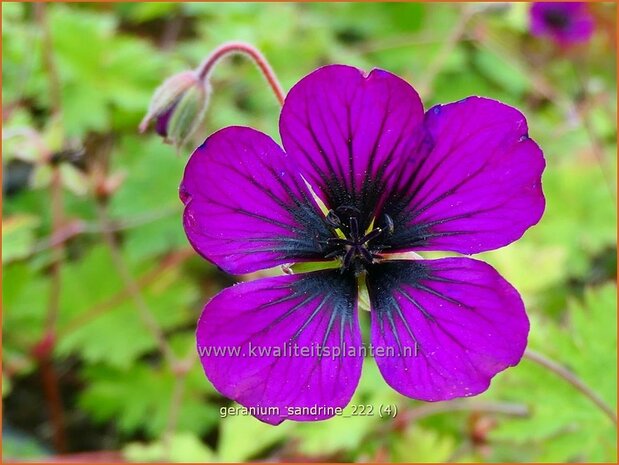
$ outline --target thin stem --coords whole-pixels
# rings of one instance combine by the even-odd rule
[[[60,392],[58,377],[51,358],[48,354],[43,356],[39,360],[39,369],[42,381],[44,393],[50,415],[53,432],[53,439],[54,449],[61,454],[67,451],[67,444],[64,409]]]
[[[180,14],[176,14],[170,19],[166,23],[164,27],[162,36],[160,42],[160,46],[162,50],[167,50],[171,49],[178,39],[180,32],[181,34],[183,23],[183,16]]]
[[[280,83],[275,73],[265,57],[260,51],[250,44],[241,42],[227,42],[216,48],[203,62],[198,69],[200,80],[208,79],[215,66],[220,60],[226,56],[234,54],[241,54],[248,57],[257,65],[273,91],[280,105],[283,105],[285,98],[285,94]]]
[[[436,44],[444,42],[444,37],[440,37],[433,33],[417,33],[409,34],[411,33],[376,41],[369,41],[360,45],[355,49],[354,49],[349,52],[354,55],[361,55],[372,54],[388,50],[399,48],[404,48],[421,45]],[[466,37],[462,37],[460,41],[469,41],[473,39]]]
[[[48,302],[48,307],[45,322],[45,327],[48,332],[54,332],[59,311],[60,301],[61,275],[61,265],[63,254],[63,245],[60,243],[53,246],[52,262],[50,271],[51,277],[50,294]],[[62,228],[64,214],[63,210],[62,189],[62,181],[60,171],[57,166],[53,166],[52,171],[50,187],[52,226],[52,234],[57,234]]]
[[[587,397],[607,415],[616,426],[617,422],[617,413],[596,393],[579,378],[573,373],[563,366],[556,362],[537,352],[530,350],[526,350],[524,356],[526,358],[549,370],[569,383]]]
[[[466,399],[456,399],[450,401],[431,403],[424,403],[411,408],[398,408],[399,412],[393,419],[393,421],[383,422],[372,434],[375,438],[377,434],[385,437],[394,431],[401,431],[409,425],[422,419],[436,414],[462,411],[488,413],[524,418],[530,415],[529,408],[523,404]]]
[[[88,310],[80,314],[75,318],[66,324],[62,329],[58,331],[57,337],[60,339],[73,332],[100,316],[113,309],[128,298],[131,298],[131,294],[126,288],[111,297],[97,304]],[[173,254],[161,261],[158,267],[142,276],[136,280],[138,287],[142,289],[152,284],[164,274],[167,270],[175,268],[190,258],[194,256],[195,252],[192,248],[188,248],[179,251]]]
[[[140,287],[134,278],[125,262],[113,231],[110,227],[112,223],[108,217],[106,205],[101,202],[97,202],[97,210],[104,240],[111,254],[114,265],[128,292],[133,299],[141,319],[148,330],[155,339],[162,353],[170,365],[174,366],[176,362],[175,356],[153,314],[143,296]]]
[[[53,44],[47,18],[46,6],[43,2],[34,4],[36,20],[42,32],[42,54],[49,82],[49,89],[52,108],[52,113],[56,114],[60,114],[62,109],[61,88],[59,76],[57,70],[53,56]]]
[[[171,398],[167,424],[163,435],[164,453],[164,459],[169,460],[173,460],[170,456],[171,444],[176,428],[185,390],[186,380],[187,377],[185,373],[184,375],[179,375],[175,378]]]
[[[460,399],[439,403],[432,403],[424,404],[409,410],[403,413],[403,418],[408,422],[414,422],[431,415],[447,412],[466,411],[470,411],[499,414],[525,418],[531,413],[526,405],[504,402],[478,401],[480,400],[470,401]]]
[[[475,40],[471,42],[479,49],[484,49],[500,57],[503,62],[523,76],[530,84],[530,89],[533,94],[548,100],[564,112],[569,113],[573,107],[570,101],[564,98],[558,93],[550,82],[534,67],[510,53],[510,49],[501,38],[500,34],[496,34],[489,30],[485,30],[484,33],[485,40]]]
[[[583,105],[576,107],[577,111],[589,138],[592,151],[597,161],[611,198],[614,203],[616,203],[616,193],[613,184],[612,176],[610,173],[608,160],[604,153],[604,147],[593,127],[589,114],[589,106],[590,100],[586,80],[580,68],[584,68],[584,65],[574,64],[574,72],[578,85],[580,95],[582,99]]]
[[[444,42],[442,47],[428,67],[426,72],[421,78],[419,84],[419,90],[420,94],[426,97],[431,94],[433,85],[435,79],[441,71],[446,61],[455,48],[462,39],[466,32],[469,21],[475,13],[475,10],[466,4],[462,9],[458,22],[453,28],[450,34]]]
[[[101,225],[97,223],[92,223],[80,220],[73,220],[68,222],[59,230],[47,237],[37,242],[33,247],[31,251],[31,255],[37,254],[64,243],[77,236],[84,234],[99,234],[103,231]],[[151,223],[178,213],[179,207],[165,208],[155,212],[150,212],[138,215],[130,219],[118,220],[109,225],[108,229],[114,232],[136,228]]]
[[[43,337],[34,348],[34,354],[37,360],[52,426],[54,446],[58,452],[65,452],[67,448],[65,425],[64,409],[60,393],[59,380],[52,358],[55,341],[55,334],[59,311],[62,281],[61,271],[63,255],[63,245],[53,246],[52,261],[50,267],[50,289]],[[35,5],[35,18],[38,26],[42,32],[42,56],[48,76],[52,118],[62,114],[61,88],[53,54],[53,45],[46,13],[46,5],[41,3]],[[52,173],[49,187],[50,191],[52,234],[56,234],[62,227],[64,217],[63,192],[62,179],[59,166],[51,164]],[[36,140],[40,146],[43,161],[50,163],[50,152],[37,136]]]
[[[177,426],[185,391],[187,377],[197,358],[195,350],[191,350],[187,357],[184,360],[177,362],[176,366],[172,367],[175,376],[175,380],[171,397],[168,418],[163,437],[164,448],[165,450],[164,459],[171,460],[170,454],[171,442]]]
[[[54,449],[61,454],[67,451],[67,446],[64,409],[60,392],[59,379],[52,360],[52,356],[56,338],[55,334],[60,306],[62,279],[61,269],[63,256],[63,244],[52,247],[52,261],[50,267],[50,287],[47,310],[45,318],[43,339],[35,346],[35,355],[37,359],[47,406],[52,426]],[[61,227],[63,215],[62,183],[59,166],[53,166],[50,187],[52,226],[52,231],[58,231]]]
[[[394,430],[401,429],[412,423],[416,422],[424,418],[437,414],[461,411],[478,412],[503,415],[522,418],[527,418],[530,414],[529,408],[525,405],[516,403],[463,399],[457,399],[438,403],[429,403],[423,404],[407,409],[403,409],[394,419],[394,421],[386,422],[379,428],[378,433],[387,434]]]

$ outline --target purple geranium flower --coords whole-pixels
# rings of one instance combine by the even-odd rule
[[[531,25],[531,31],[533,35],[540,36],[549,36],[559,44],[564,46],[578,43],[587,42],[590,38],[594,29],[594,20],[588,10],[588,6],[583,2],[535,2],[530,9]]]
[[[350,401],[360,378],[364,354],[357,311],[358,293],[367,288],[371,309],[371,341],[378,366],[387,383],[405,396],[434,402],[486,391],[493,375],[519,362],[525,349],[529,324],[519,293],[487,263],[464,257],[424,260],[411,251],[446,250],[469,254],[495,249],[513,242],[540,219],[545,206],[540,179],[545,165],[541,149],[528,136],[526,119],[518,110],[488,98],[474,97],[424,110],[418,94],[405,80],[377,68],[367,75],[355,67],[332,65],[317,69],[295,85],[286,98],[279,123],[283,149],[267,135],[247,127],[227,127],[211,135],[189,160],[179,192],[185,205],[184,227],[191,244],[203,256],[230,274],[242,274],[295,262],[330,262],[335,268],[244,282],[222,291],[207,304],[198,323],[197,341],[205,373],[218,391],[252,410],[259,419],[275,425],[286,419],[315,420],[333,416],[333,410],[309,410],[313,407],[344,407]],[[251,353],[254,349],[292,346],[297,347],[296,356],[276,351]]]

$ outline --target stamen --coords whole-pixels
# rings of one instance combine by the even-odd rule
[[[343,250],[342,249],[338,249],[326,254],[324,258],[327,259],[334,258],[342,254]]]
[[[366,243],[376,238],[382,234],[383,230],[381,228],[377,228],[368,233],[362,238],[360,242],[362,243]]]
[[[394,223],[392,218],[387,214],[385,214],[384,217],[386,225],[385,228],[388,232],[390,234],[392,234],[394,230]]]
[[[354,257],[356,248],[354,247],[349,248],[343,258],[343,268],[346,269],[350,267],[352,260]]]
[[[358,247],[358,251],[360,251],[363,257],[368,263],[372,263],[374,259],[373,255],[372,255],[366,247],[362,246],[360,247]]]
[[[347,245],[355,245],[355,243],[347,239],[335,238],[328,238],[326,241],[328,245],[342,246]]]
[[[329,210],[329,211],[326,216],[325,220],[328,225],[334,228],[339,228],[342,226],[341,221],[337,214],[332,210]]]
[[[339,257],[342,263],[342,271],[352,269],[356,274],[362,273],[366,265],[374,262],[379,252],[388,247],[380,244],[370,245],[369,243],[385,233],[390,234],[394,231],[394,222],[388,214],[383,215],[382,227],[374,227],[374,218],[362,236],[361,234],[359,220],[361,213],[358,208],[352,206],[344,205],[332,210],[328,210],[325,215],[325,221],[334,231],[338,235],[320,242],[327,245],[325,259]],[[347,231],[342,227],[346,224],[342,220],[348,216],[348,226]]]
[[[359,231],[358,222],[356,217],[350,217],[350,233],[353,240],[356,242],[359,237]]]

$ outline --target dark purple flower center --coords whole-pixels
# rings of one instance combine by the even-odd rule
[[[544,20],[551,28],[560,30],[564,29],[569,25],[570,19],[569,13],[568,15],[566,11],[557,8],[555,9],[549,9],[544,12]]]
[[[342,206],[334,210],[330,210],[324,220],[333,231],[334,236],[324,241],[327,247],[325,251],[325,258],[337,257],[341,259],[342,271],[350,269],[356,274],[360,273],[369,265],[373,263],[376,256],[385,247],[372,242],[379,237],[393,233],[394,223],[389,215],[384,215],[381,227],[372,227],[364,232],[360,227],[361,211],[353,206]]]

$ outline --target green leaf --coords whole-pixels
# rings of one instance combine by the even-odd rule
[[[520,67],[514,66],[511,62],[505,61],[504,57],[500,56],[497,52],[486,49],[479,49],[474,56],[474,63],[488,80],[501,87],[511,94],[516,96],[521,95],[530,88],[530,80]]]
[[[58,345],[58,353],[64,356],[75,353],[81,356],[91,363],[104,362],[118,368],[128,368],[142,355],[157,348],[155,337],[148,330],[132,297],[126,293],[126,287],[116,273],[109,272],[115,268],[108,250],[103,247],[97,247],[79,262],[63,267],[63,284],[61,296],[61,309],[60,330],[64,334]],[[178,270],[171,270],[142,292],[146,304],[157,322],[164,330],[174,328],[190,321],[189,304],[196,300],[195,290],[190,282],[179,277]]]
[[[35,241],[35,232],[40,223],[37,217],[26,214],[21,215],[15,215],[3,220],[2,235],[2,264],[27,257],[32,251]]]
[[[47,303],[50,287],[50,281],[44,278],[32,264],[18,262],[3,267],[2,305],[3,311],[3,342],[4,346],[3,357],[7,357],[13,353],[27,356],[32,347],[40,338],[43,332],[44,322],[47,309]]]
[[[391,446],[391,455],[390,459],[394,462],[423,463],[433,463],[448,462],[456,448],[455,440],[451,437],[432,430],[422,428],[418,426],[412,425],[401,435],[395,437]]]
[[[162,60],[149,45],[135,38],[130,39],[116,32],[116,18],[106,13],[68,8],[64,5],[54,5],[50,15],[50,27],[53,32],[54,55],[62,82],[63,123],[69,136],[81,136],[90,130],[105,131],[117,114],[132,112],[132,122],[137,125],[140,115],[147,105],[152,91],[162,77],[160,73]]]
[[[175,155],[171,147],[163,144],[157,137],[144,138],[126,137],[118,150],[117,158],[129,175],[116,194],[112,197],[110,205],[111,216],[115,219],[131,221],[146,217],[147,221],[127,231],[125,249],[129,260],[134,263],[160,255],[171,250],[186,247],[188,243],[182,225],[182,204],[178,197],[178,188],[184,169],[186,159]]]
[[[11,379],[4,373],[2,373],[2,396],[3,398],[7,396],[11,391],[12,386]]]
[[[560,462],[567,461],[616,461],[616,429],[612,422],[587,398],[564,380],[540,366],[526,360],[497,379],[497,385],[493,385],[494,394],[529,404],[533,415],[527,419],[501,423],[491,436],[496,440],[508,440],[513,443],[532,446],[540,451],[535,456],[542,461]],[[572,301],[567,316],[567,326],[563,327],[537,319],[532,320],[531,347],[564,365],[572,371],[608,403],[612,408],[616,408],[617,378],[616,346],[617,342],[616,288],[613,284],[587,291],[583,302]]]
[[[343,451],[354,451],[366,438],[371,436],[371,432],[380,423],[392,420],[380,418],[379,409],[381,405],[392,405],[399,401],[398,396],[384,381],[373,359],[367,359],[364,365],[363,374],[358,388],[350,403],[344,410],[344,414],[322,422],[306,423],[299,424],[292,435],[299,441],[299,451],[310,456],[317,455],[332,454]],[[359,406],[370,406],[370,409]]]
[[[292,426],[289,422],[285,422],[277,426],[273,426],[262,422],[251,416],[245,415],[229,415],[221,419],[220,434],[220,438],[217,450],[217,454],[220,460],[226,462],[241,462],[246,461],[265,449],[282,440],[286,437]]]
[[[175,433],[169,440],[169,445],[162,440],[153,442],[148,444],[140,443],[130,443],[124,448],[123,453],[127,460],[134,462],[155,462],[169,460],[176,463],[193,462],[205,463],[214,461],[215,457],[213,451],[203,443],[193,433]]]
[[[130,370],[120,370],[102,365],[92,365],[84,369],[83,375],[87,382],[87,388],[80,394],[79,405],[98,421],[114,421],[122,432],[126,434],[141,432],[152,438],[158,437],[165,429],[168,422],[175,379],[174,375],[166,368],[150,366],[144,363],[135,363]],[[217,407],[206,402],[204,395],[210,391],[201,369],[196,365],[187,379],[178,413],[177,430],[201,434],[208,432],[216,423],[219,418]]]

